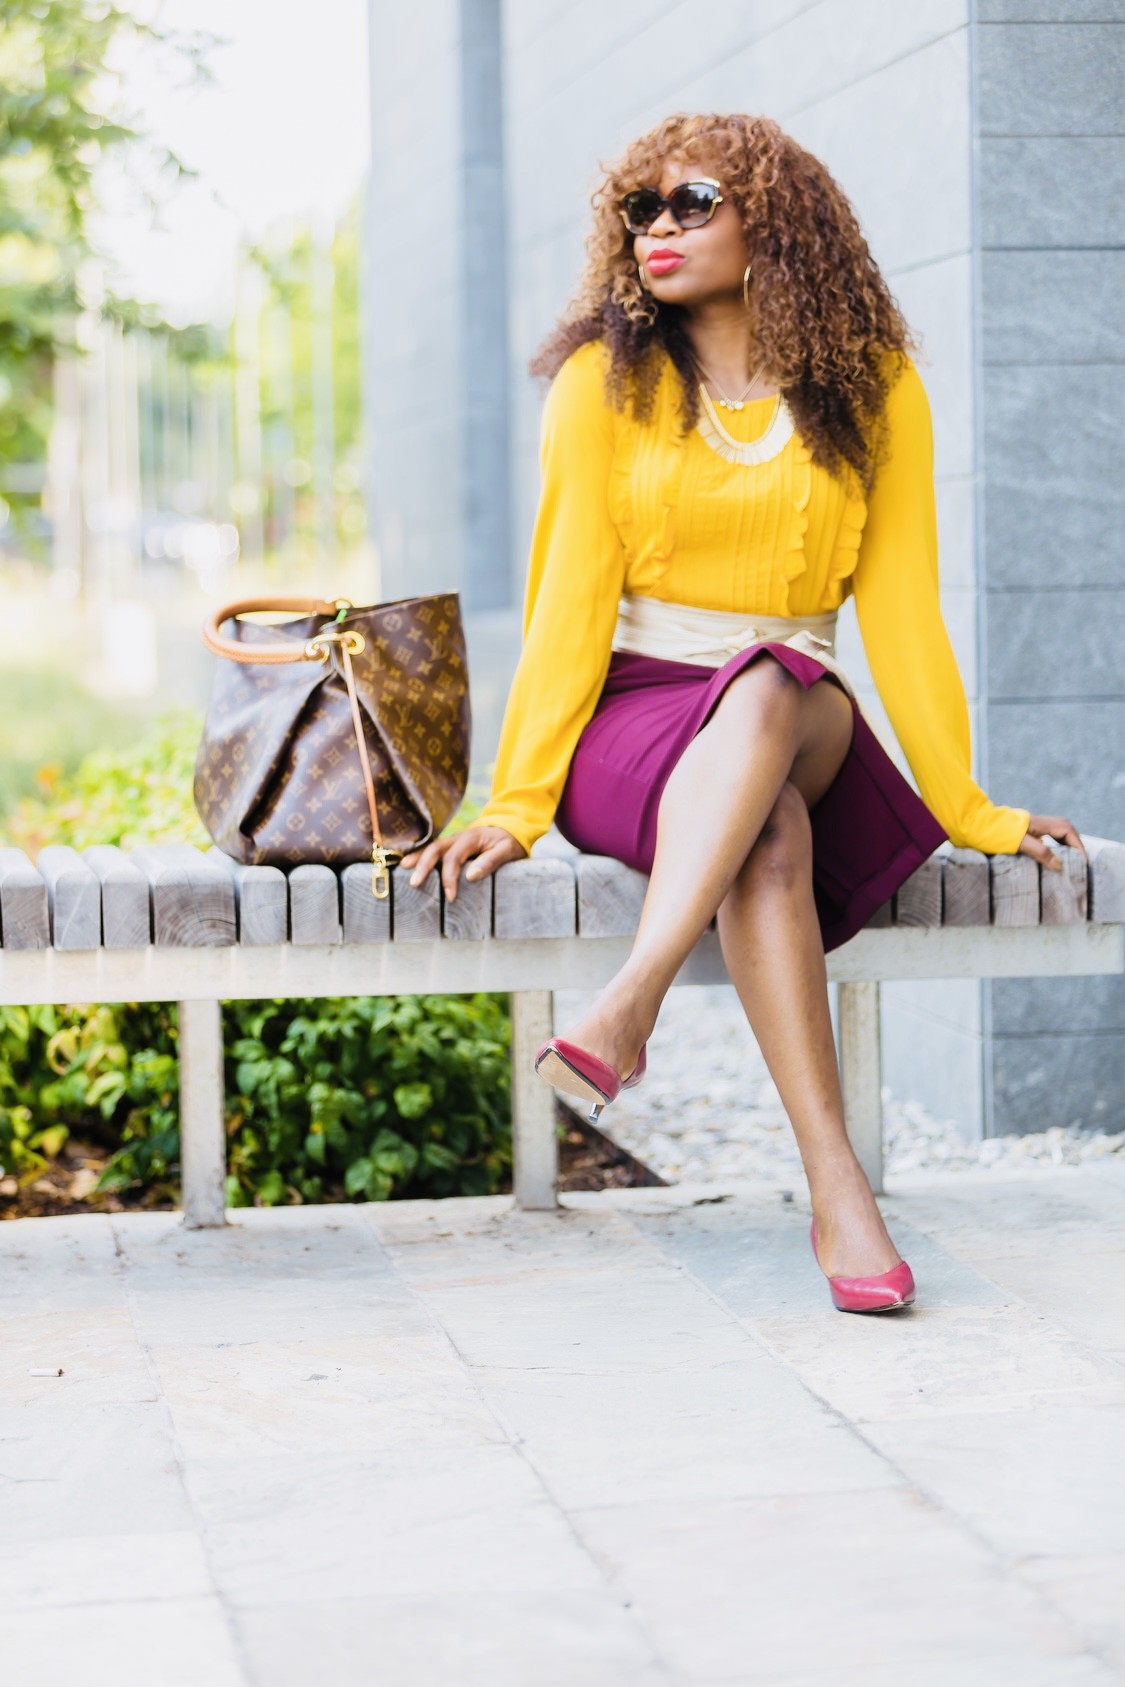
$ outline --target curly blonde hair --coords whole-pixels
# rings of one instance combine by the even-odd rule
[[[868,492],[883,456],[881,419],[886,395],[906,356],[921,350],[871,255],[849,200],[823,164],[765,116],[676,113],[629,144],[616,164],[598,163],[605,177],[590,198],[596,219],[586,242],[587,260],[574,297],[528,366],[531,375],[552,377],[577,347],[600,337],[610,351],[606,398],[620,412],[628,399],[635,419],[649,420],[665,352],[681,377],[681,414],[685,433],[698,420],[698,375],[682,307],[659,301],[640,285],[634,246],[617,209],[625,191],[658,183],[663,166],[671,158],[708,167],[738,211],[752,268],[750,285],[758,340],[814,460],[839,477],[852,469]]]

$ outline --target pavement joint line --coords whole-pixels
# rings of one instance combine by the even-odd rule
[[[1074,1618],[1059,1607],[1040,1584],[1028,1581],[1020,1571],[1020,1560],[1011,1554],[1004,1553],[969,1520],[960,1516],[938,1496],[907,1473],[901,1465],[866,1435],[862,1428],[824,1396],[804,1377],[795,1363],[771,1344],[765,1336],[732,1310],[689,1266],[665,1256],[679,1270],[715,1302],[770,1358],[790,1371],[804,1390],[892,1472],[905,1491],[914,1495],[932,1511],[981,1549],[993,1566],[1001,1580],[1012,1582],[1031,1594],[1042,1608],[1058,1619],[1075,1638],[1082,1654],[1110,1667],[1116,1666],[1112,1654],[1098,1648],[1078,1626]],[[630,1215],[625,1213],[628,1222],[636,1228]],[[649,1243],[663,1253],[658,1243]]]
[[[193,1499],[187,1479],[187,1460],[175,1420],[175,1415],[167,1396],[158,1362],[146,1337],[138,1313],[134,1280],[134,1265],[123,1234],[119,1233],[115,1220],[118,1215],[106,1214],[117,1256],[124,1266],[123,1297],[135,1338],[143,1356],[146,1369],[157,1392],[157,1403],[183,1498],[205,1561],[212,1594],[226,1630],[232,1654],[246,1687],[259,1687],[259,1678],[248,1652],[242,1641],[232,1604],[228,1599],[216,1573],[206,1523]]]
[[[1005,1296],[1009,1296],[1034,1317],[1054,1327],[1069,1340],[1084,1347],[1096,1358],[1110,1358],[1115,1365],[1122,1363],[1116,1354],[1108,1354],[1090,1346],[1085,1340],[1058,1322],[1053,1314],[1043,1312],[1026,1301],[1018,1292],[995,1280],[973,1259],[944,1242],[938,1241],[934,1235],[935,1221],[927,1221],[911,1214],[901,1213],[902,1222],[920,1235],[947,1259],[973,1273]],[[957,1313],[958,1307],[921,1308],[929,1318],[952,1312]],[[879,1198],[880,1208],[885,1201],[909,1199],[910,1190],[896,1196],[888,1191],[886,1195]],[[797,1202],[793,1205],[807,1217],[811,1216],[811,1209]],[[1019,1179],[1024,1184],[1030,1184],[1037,1174],[1032,1174]]]
[[[973,1272],[984,1281],[1017,1304],[1030,1315],[1080,1347],[1093,1358],[1103,1362],[1107,1360],[1115,1369],[1120,1370],[1125,1383],[1125,1356],[1095,1348],[1084,1338],[1059,1321],[1057,1315],[1043,1311],[1033,1305],[1015,1290],[996,1280],[976,1261],[967,1257],[957,1247],[938,1242],[933,1235],[934,1220],[929,1221],[929,1228],[924,1220],[904,1216],[904,1221],[953,1262]],[[957,1310],[956,1308],[935,1308],[931,1315]],[[1020,1180],[1024,1185],[1032,1183],[1035,1173]],[[1072,1168],[1083,1175],[1088,1168]]]
[[[461,1349],[454,1335],[445,1325],[423,1289],[419,1289],[402,1271],[399,1261],[393,1257],[398,1240],[387,1240],[379,1236],[370,1221],[362,1227],[385,1252],[408,1293],[418,1302],[432,1326],[444,1340],[469,1382],[479,1401],[500,1428],[513,1452],[523,1460],[552,1509],[562,1520],[567,1531],[585,1559],[590,1563],[609,1600],[625,1615],[647,1650],[651,1663],[667,1677],[668,1687],[690,1687],[663,1653],[654,1636],[642,1621],[632,1601],[624,1598],[622,1590],[614,1586],[601,1563],[581,1534],[571,1514],[555,1495],[548,1480],[533,1458],[523,1437],[501,1408],[489,1396],[474,1366]],[[550,1219],[555,1215],[548,1212],[540,1216]],[[453,1245],[457,1245],[458,1238],[452,1237]]]
[[[1004,1554],[973,1526],[922,1485],[913,1479],[880,1447],[868,1438],[856,1423],[810,1384],[788,1357],[774,1348],[764,1335],[731,1309],[723,1299],[687,1265],[671,1256],[660,1243],[641,1229],[627,1209],[610,1202],[612,1214],[631,1231],[644,1248],[661,1259],[674,1275],[679,1275],[690,1282],[719,1308],[725,1319],[735,1326],[748,1345],[762,1352],[776,1365],[780,1365],[798,1380],[799,1385],[813,1400],[877,1458],[882,1466],[893,1474],[900,1489],[915,1496],[937,1516],[942,1518],[982,1551],[1002,1579],[1012,1579],[1012,1568]],[[1063,1617],[1064,1625],[1085,1652],[1091,1652],[1085,1636],[1074,1629],[1073,1621]],[[562,1510],[530,1455],[525,1453],[528,1462],[554,1505]],[[1038,1587],[1033,1587],[1035,1603],[1062,1617]],[[510,1438],[511,1432],[502,1415],[486,1400],[487,1405]],[[450,1343],[465,1366],[468,1362],[450,1335]],[[567,1513],[563,1510],[569,1527],[577,1533]],[[515,1443],[520,1451],[526,1451],[521,1440]],[[582,1506],[582,1510],[597,1510],[597,1506]],[[1022,1587],[1028,1587],[1021,1577],[1015,1577]],[[731,1504],[737,1503],[737,1496],[732,1496]],[[540,1366],[541,1370],[548,1370],[549,1366]]]
[[[975,1262],[966,1258],[954,1248],[938,1243],[932,1233],[934,1221],[930,1220],[930,1228],[915,1219],[907,1219],[908,1224],[948,1258],[974,1272],[1042,1323],[1074,1343],[1095,1359],[1107,1360],[1125,1376],[1125,1362],[1115,1354],[1100,1351],[1048,1313],[1042,1312],[1015,1291],[996,1281]],[[1076,1628],[1075,1618],[1051,1595],[1050,1588],[1027,1575],[1027,1566],[1035,1562],[1035,1555],[1001,1555],[1001,1559],[1014,1580],[1022,1587],[1032,1593],[1073,1633]],[[1116,1670],[1118,1661],[1109,1649],[1101,1647],[1082,1632],[1077,1636],[1088,1654],[1111,1670]],[[1030,1185],[1035,1175],[1012,1173],[1012,1180]],[[1081,1181],[1088,1168],[1075,1168]],[[937,1309],[948,1312],[956,1308]]]

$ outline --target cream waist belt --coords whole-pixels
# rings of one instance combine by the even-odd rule
[[[836,675],[852,696],[855,690],[835,659],[836,610],[808,616],[771,616],[724,612],[628,594],[622,594],[611,648],[629,653],[718,667],[749,646],[765,641],[781,643],[812,657]]]

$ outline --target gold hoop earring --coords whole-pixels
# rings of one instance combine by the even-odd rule
[[[637,268],[640,284],[642,291],[651,294],[652,290],[646,280],[643,266],[638,262]]]
[[[748,313],[751,308],[750,304],[748,286],[749,280],[752,270],[752,264],[748,263],[745,269],[743,279],[743,292],[745,307]]]

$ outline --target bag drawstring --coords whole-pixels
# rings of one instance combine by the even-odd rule
[[[390,892],[390,856],[383,844],[377,811],[374,782],[370,764],[359,700],[355,684],[351,660],[353,638],[363,639],[360,634],[344,635],[339,638],[342,662],[369,809],[373,839],[372,858],[372,894],[378,899],[386,899]],[[390,852],[396,859],[401,859],[400,852]]]

